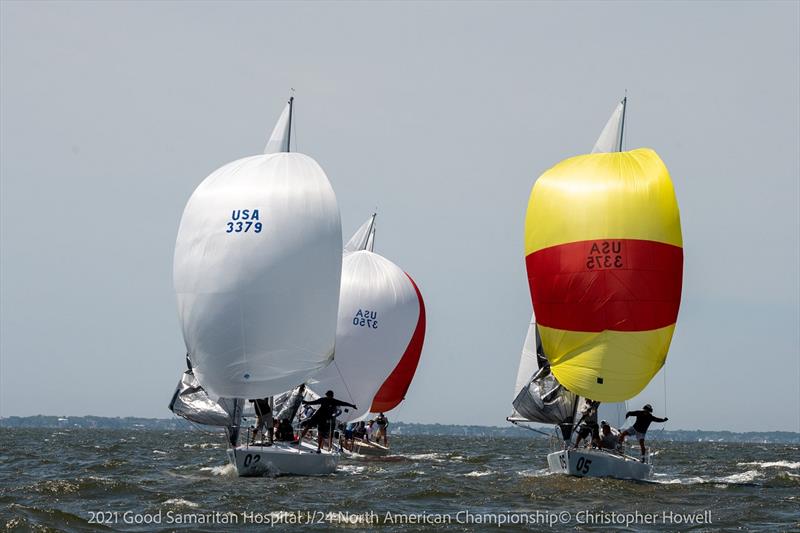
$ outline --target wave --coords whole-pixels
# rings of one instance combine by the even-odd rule
[[[482,477],[491,475],[495,472],[491,471],[474,471],[464,474],[465,477]]]
[[[170,505],[182,507],[196,508],[199,507],[199,504],[184,499],[178,498],[173,498],[164,502],[164,505]]]
[[[200,470],[202,472],[208,472],[216,476],[236,477],[237,475],[236,467],[230,463],[226,463],[228,464],[211,467],[201,467]]]
[[[443,453],[425,453],[421,454],[400,455],[407,459],[418,461],[423,460],[429,460],[439,462],[443,462],[447,459],[447,455]]]
[[[800,462],[795,462],[783,460],[778,461],[766,462],[741,462],[736,464],[739,466],[757,466],[763,468],[781,468],[796,469],[800,469]]]
[[[352,465],[340,465],[337,470],[351,475],[360,474],[364,472],[365,468],[364,466]]]
[[[748,471],[720,477],[708,477],[696,476],[684,478],[658,479],[647,480],[652,483],[665,484],[693,485],[698,484],[737,485],[754,485],[755,480],[761,476],[761,473],[756,470],[748,470]],[[669,476],[666,474],[655,474],[655,478]]]
[[[522,477],[540,477],[547,476],[555,474],[548,469],[550,468],[543,468],[541,469],[534,469],[519,471],[516,472],[516,474]]]

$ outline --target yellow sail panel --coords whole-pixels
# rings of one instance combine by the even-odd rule
[[[568,331],[545,327],[540,324],[538,328],[553,373],[560,383],[573,392],[589,399],[605,402],[616,402],[628,400],[640,392],[664,364],[674,330],[675,325],[644,332],[627,332],[605,331],[597,333]]]
[[[533,187],[526,216],[525,249],[526,256],[538,250],[568,242],[620,237],[653,241],[682,246],[679,212],[672,183],[667,168],[656,152],[647,147],[627,152],[601,153],[577,156],[564,160],[542,174]]]

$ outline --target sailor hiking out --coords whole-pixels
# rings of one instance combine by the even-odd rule
[[[630,411],[626,413],[626,418],[633,416],[637,418],[632,426],[622,431],[619,437],[619,442],[623,443],[627,435],[636,435],[641,448],[642,462],[644,462],[646,454],[645,439],[647,430],[652,422],[657,422],[662,423],[668,421],[668,417],[660,418],[653,415],[653,409],[650,404],[646,404],[642,410]]]

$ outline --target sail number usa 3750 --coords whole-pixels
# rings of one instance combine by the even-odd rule
[[[232,211],[230,220],[226,224],[226,233],[245,233],[249,232],[256,233],[260,233],[263,227],[260,221],[260,216],[259,209],[237,209]]]

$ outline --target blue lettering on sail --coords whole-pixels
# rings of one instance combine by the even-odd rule
[[[355,315],[352,322],[354,326],[366,327],[372,329],[377,329],[378,327],[377,312],[363,309],[359,309]]]
[[[244,233],[249,232],[256,233],[260,233],[263,227],[260,221],[260,214],[259,209],[236,209],[231,211],[231,219],[226,224],[226,233]]]

